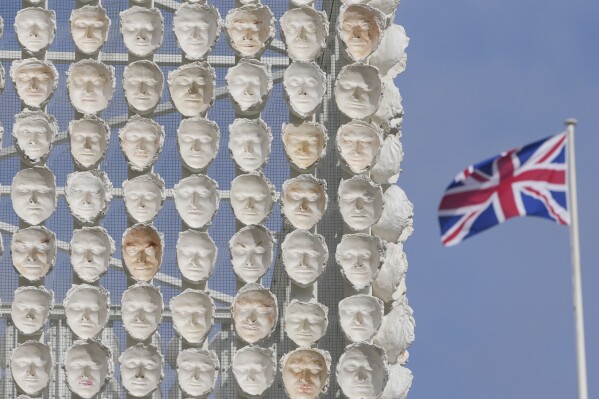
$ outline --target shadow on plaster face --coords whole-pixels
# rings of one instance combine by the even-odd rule
[[[281,33],[286,45],[288,54],[291,59],[295,61],[312,61],[319,57],[326,47],[329,28],[329,24],[327,16],[324,11],[318,11],[311,7],[307,6],[302,7],[289,10],[280,18],[281,29]]]
[[[178,111],[186,117],[203,116],[214,103],[215,99],[215,70],[206,62],[197,61],[193,63],[183,65],[177,69],[169,73],[168,78],[168,85],[172,101]]]
[[[146,397],[159,388],[159,386],[164,377],[164,358],[155,345],[145,345],[138,343],[137,345],[127,348],[121,355],[118,360],[120,364],[121,384],[125,388],[126,392],[132,396],[141,398]]]
[[[248,284],[239,290],[232,304],[232,314],[237,335],[241,339],[245,342],[252,344],[270,336],[276,327],[278,315],[278,311],[276,297],[270,291],[259,284]]]
[[[137,281],[150,281],[158,271],[161,265],[164,249],[164,240],[163,236],[153,225],[143,224],[137,224],[127,229],[123,234],[122,243],[122,251],[123,261],[130,276]]]
[[[161,12],[156,8],[146,8],[137,6],[133,6],[120,13],[120,20],[121,32],[125,46],[130,53],[139,57],[145,57],[154,53],[162,44],[164,29],[164,22]]]
[[[112,184],[105,172],[97,170],[78,172],[69,173],[65,188],[65,197],[72,215],[80,222],[84,224],[92,224],[103,218],[107,211],[110,202],[112,198]]]
[[[33,226],[18,230],[17,232],[13,234],[10,249],[13,265],[18,274],[29,281],[35,282],[45,277],[51,270],[54,266],[56,259],[57,244],[55,234],[43,226]]]
[[[177,377],[179,386],[185,394],[195,398],[202,398],[206,397],[214,390],[219,373],[220,365],[216,352],[197,348],[190,348],[179,352],[177,359]]]
[[[328,138],[325,126],[316,122],[304,121],[299,124],[284,124],[282,128],[282,139],[285,153],[292,167],[301,172],[311,171],[326,154],[326,146]]]
[[[108,321],[110,305],[110,295],[108,291],[102,287],[85,284],[74,285],[67,293],[63,302],[67,323],[73,333],[83,339],[93,338],[98,336]]]
[[[276,371],[276,354],[272,348],[263,348],[252,345],[248,345],[236,351],[232,363],[232,371],[238,386],[245,395],[244,396],[250,398],[256,398],[261,397],[268,388],[273,384]]]
[[[231,156],[239,168],[245,172],[250,172],[260,170],[266,163],[270,155],[273,136],[270,127],[261,119],[252,119],[238,118],[229,127],[229,141],[228,146]]]
[[[63,366],[68,387],[75,394],[84,399],[88,399],[95,398],[106,386],[113,374],[113,363],[112,354],[108,348],[98,341],[90,339],[75,341],[72,346],[68,348],[65,354]]]
[[[348,179],[342,180],[339,186],[338,195],[339,210],[344,221],[352,230],[358,231],[367,229],[376,223],[380,218],[383,211],[384,201],[381,186],[375,183],[367,177],[363,175],[358,175]]]
[[[384,309],[384,303],[379,299],[369,295],[355,295],[346,298],[339,302],[339,319],[341,327],[346,337],[352,342],[370,341],[379,329],[381,325]]]
[[[151,113],[156,107],[160,100],[164,86],[164,75],[156,63],[146,60],[139,60],[127,65],[124,70],[123,75],[123,87],[128,105],[130,109],[139,114],[144,115]]]
[[[192,228],[202,228],[210,225],[218,209],[220,201],[220,196],[218,190],[218,182],[205,175],[193,175],[179,181],[174,187],[174,198],[176,209],[186,225]]]
[[[394,243],[403,242],[413,233],[413,204],[410,202],[405,193],[399,186],[393,185],[386,190],[383,196],[384,208],[381,216],[377,223],[372,226],[372,232],[377,235],[385,241]]]
[[[287,180],[283,184],[281,198],[282,205],[281,208],[283,214],[287,221],[296,228],[308,230],[321,220],[326,211],[328,201],[328,197],[326,191],[326,182],[322,179],[318,179],[311,175],[300,175],[300,176]]]
[[[378,109],[381,101],[383,88],[382,82],[377,69],[374,67],[359,63],[344,66],[336,79],[334,92],[336,103],[340,111],[351,119],[362,119],[373,115]]]
[[[318,234],[314,234],[306,230],[302,230],[298,229],[287,235],[281,247],[282,255],[282,260],[287,274],[292,281],[301,287],[308,287],[314,283],[324,272],[328,259],[328,249],[324,237]]]
[[[44,327],[48,319],[50,312],[54,305],[54,293],[50,290],[46,289],[42,286],[40,287],[30,286],[18,287],[14,294],[14,298],[11,305],[11,318],[14,324],[21,333],[25,335],[35,334],[41,331]]]
[[[346,55],[353,61],[365,61],[378,47],[382,37],[382,33],[385,28],[386,20],[384,14],[376,9],[364,4],[353,4],[355,5],[342,6],[338,20],[337,31],[339,37],[344,45]]]
[[[33,58],[18,60],[13,61],[10,71],[11,80],[22,103],[29,108],[38,109],[44,106],[50,100],[58,85],[58,72],[54,66],[50,61],[43,61]]]
[[[14,349],[10,358],[10,367],[12,378],[21,391],[32,396],[37,396],[50,384],[53,368],[53,362],[51,350],[49,345],[34,341],[26,341],[18,346]]]
[[[378,346],[365,343],[358,343],[347,347],[345,351],[339,360],[336,370],[337,381],[344,395],[349,399],[375,399],[380,398],[388,379],[388,365],[384,350]]]
[[[325,335],[328,325],[328,308],[320,303],[302,302],[293,299],[288,306],[285,313],[285,331],[288,337],[297,345],[301,347],[310,347],[315,344]]]
[[[241,59],[235,67],[230,67],[225,78],[226,79],[228,92],[236,112],[242,115],[254,115],[260,113],[264,108],[273,86],[272,74],[268,65],[255,60],[245,59]]]
[[[149,119],[135,115],[130,118],[125,126],[119,130],[119,140],[121,148],[132,170],[137,171],[144,171],[153,165],[156,161],[162,149],[164,143],[165,135],[164,127]]]
[[[272,263],[275,243],[275,239],[272,233],[264,227],[260,225],[251,225],[243,228],[234,235],[229,242],[229,247],[233,269],[238,278],[246,283],[254,283],[259,282],[269,269]]]
[[[358,120],[354,120],[342,126],[338,129],[336,137],[337,149],[338,154],[342,162],[342,166],[354,174],[359,174],[370,170],[378,158],[382,143],[382,131],[366,122]]]
[[[335,256],[337,264],[341,267],[341,272],[347,280],[356,290],[360,290],[370,286],[376,277],[378,273],[384,258],[384,249],[382,241],[377,237],[361,233],[356,234],[348,234],[344,235],[336,250]]]
[[[47,49],[52,43],[55,37],[56,31],[56,15],[54,11],[38,7],[27,7],[18,11],[15,18],[14,27],[18,42],[25,52],[32,55],[41,53]]]

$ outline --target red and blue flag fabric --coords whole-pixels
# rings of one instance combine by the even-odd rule
[[[523,216],[537,216],[552,220],[559,224],[568,225],[570,220],[567,202],[568,193],[566,153],[567,133],[561,133],[522,147],[505,152],[480,163],[470,166],[456,176],[452,183],[448,186],[439,206],[439,220],[441,231],[441,242],[446,246],[456,245],[465,239],[514,217]]]

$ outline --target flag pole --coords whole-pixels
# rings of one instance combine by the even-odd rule
[[[579,240],[578,219],[577,200],[575,159],[574,136],[574,128],[577,123],[576,119],[568,119],[565,122],[567,129],[568,142],[567,146],[569,197],[570,219],[570,239],[572,266],[573,299],[574,307],[577,359],[578,381],[579,399],[588,399],[585,345],[584,332],[582,289],[581,278]]]

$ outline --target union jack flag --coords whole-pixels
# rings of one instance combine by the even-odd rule
[[[561,133],[522,147],[505,152],[480,163],[470,166],[456,176],[453,182],[448,186],[439,206],[439,221],[441,229],[441,240],[444,246],[453,246],[465,239],[514,217],[521,216],[537,216],[550,219],[562,225],[569,225],[570,219],[567,203],[568,192],[566,155],[567,133]]]

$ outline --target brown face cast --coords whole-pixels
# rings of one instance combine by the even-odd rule
[[[368,8],[360,7],[349,7],[343,14],[340,24],[340,37],[346,46],[348,52],[352,58],[358,61],[366,59],[376,48],[380,40],[380,33],[379,26],[374,15]]]
[[[130,229],[124,234],[122,246],[123,259],[129,272],[134,279],[141,281],[148,281],[155,275],[161,265],[162,257],[162,245],[160,236],[155,230],[148,226],[138,226]]]
[[[291,354],[286,361],[282,369],[282,376],[284,385],[287,392],[292,399],[315,399],[319,397],[321,392],[326,385],[327,379],[329,372],[326,361],[320,353],[312,350],[307,349],[297,351]]]
[[[276,322],[277,313],[276,309],[277,305],[266,289],[261,290],[253,290],[239,295],[233,304],[233,316],[235,324],[235,329],[240,338],[249,343],[253,343],[268,336],[271,332]]]

